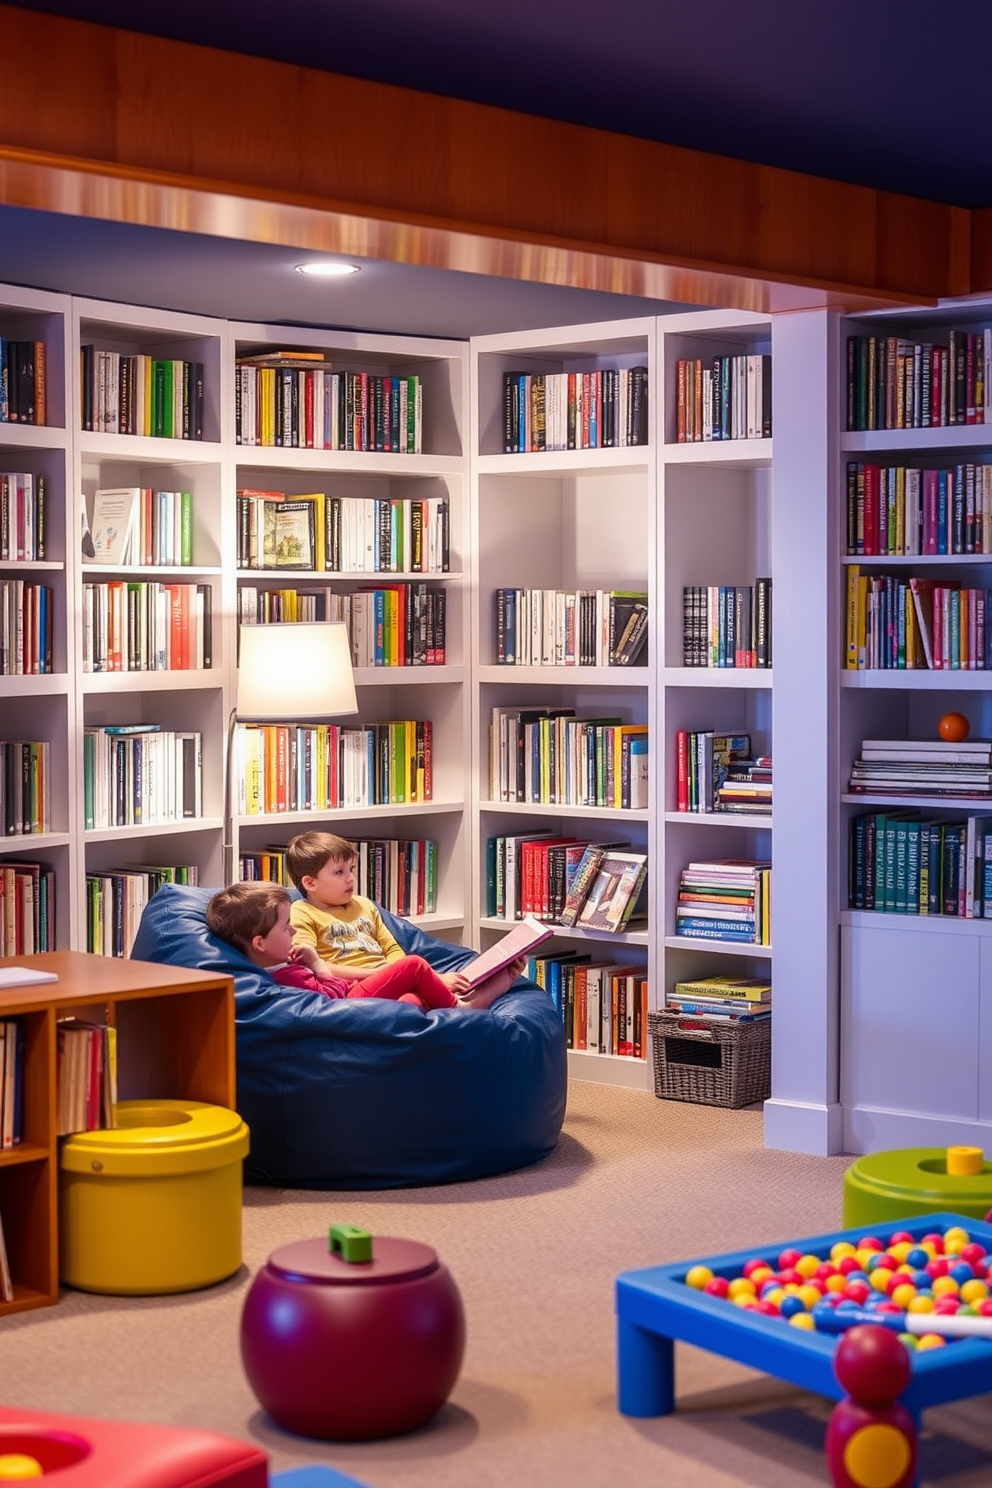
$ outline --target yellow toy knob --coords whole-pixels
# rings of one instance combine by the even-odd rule
[[[984,1165],[984,1155],[981,1148],[966,1146],[953,1146],[947,1148],[946,1161],[948,1175],[959,1177],[980,1175],[983,1171]]]
[[[43,1470],[39,1461],[35,1458],[26,1454],[16,1453],[0,1455],[0,1482],[15,1481],[21,1481],[40,1478],[44,1476]]]

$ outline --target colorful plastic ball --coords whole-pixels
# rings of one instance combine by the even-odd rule
[[[960,1253],[961,1259],[974,1266],[988,1261],[988,1255],[984,1246],[975,1241],[971,1241],[962,1248]]]
[[[796,1248],[786,1248],[780,1254],[778,1258],[778,1267],[780,1272],[793,1268],[803,1253]]]
[[[753,1306],[753,1310],[761,1315],[775,1317],[779,1316],[779,1308],[766,1298],[760,1298],[755,1300]]]
[[[913,1313],[929,1313],[934,1311],[935,1307],[935,1299],[931,1293],[918,1293],[910,1302],[906,1310]]]
[[[897,1264],[901,1264],[906,1261],[909,1254],[915,1248],[912,1244],[906,1241],[890,1243],[887,1254],[896,1261]]]
[[[742,1295],[755,1296],[757,1291],[755,1284],[748,1278],[741,1276],[737,1276],[730,1280],[728,1287],[728,1295],[731,1300],[735,1300]]]
[[[860,1264],[853,1252],[839,1257],[836,1262],[837,1268],[840,1273],[847,1276],[859,1270]]]
[[[889,1289],[895,1272],[887,1267],[879,1266],[871,1270],[869,1277],[871,1287],[880,1293],[885,1294]]]
[[[703,1290],[708,1282],[713,1279],[713,1272],[709,1267],[699,1264],[691,1267],[688,1271],[685,1278],[686,1284],[695,1290]]]
[[[876,1252],[867,1252],[868,1256],[865,1269],[870,1276],[875,1270],[882,1269],[890,1270],[894,1269],[891,1258],[881,1251]]]
[[[797,1296],[786,1295],[779,1305],[780,1312],[783,1317],[790,1318],[797,1313],[804,1312],[805,1310],[802,1300]]]
[[[794,1269],[798,1271],[803,1279],[811,1279],[816,1273],[821,1263],[820,1258],[811,1254],[803,1254],[796,1263]]]
[[[916,1294],[915,1288],[909,1283],[903,1283],[893,1287],[890,1293],[891,1300],[900,1308],[905,1309]]]
[[[956,1297],[959,1292],[959,1283],[949,1274],[937,1275],[933,1280],[931,1289],[935,1297],[952,1296]]]
[[[921,1269],[925,1267],[930,1257],[929,1253],[920,1246],[914,1246],[906,1256],[906,1260],[908,1264],[917,1269]]]
[[[847,1287],[847,1281],[845,1276],[838,1272],[825,1279],[824,1285],[828,1293],[845,1294]]]
[[[897,1335],[899,1339],[907,1349],[914,1350],[917,1346],[918,1341],[916,1335],[909,1333],[901,1333]]]
[[[921,1268],[910,1271],[909,1276],[914,1285],[919,1289],[929,1289],[931,1284],[931,1277],[925,1269]]]
[[[855,1327],[843,1334],[835,1350],[833,1364],[835,1374],[842,1387],[861,1405],[882,1405],[894,1402],[908,1386],[912,1373],[911,1360],[895,1333],[886,1328],[868,1324]]]
[[[978,1316],[977,1307],[969,1303],[962,1303],[957,1310],[957,1316]]]
[[[939,1255],[944,1253],[944,1238],[942,1233],[938,1232],[929,1232],[923,1236],[920,1243],[923,1248],[933,1247],[933,1254]]]
[[[913,1234],[908,1231],[897,1231],[892,1234],[889,1239],[890,1248],[894,1244],[900,1244],[904,1243],[915,1244],[915,1239]]]
[[[864,1303],[870,1294],[871,1289],[869,1283],[862,1281],[847,1281],[844,1294],[847,1299],[859,1305]]]
[[[933,1311],[935,1315],[950,1316],[956,1315],[959,1309],[960,1304],[956,1296],[945,1295],[937,1298],[934,1305]]]
[[[41,1478],[44,1474],[41,1463],[34,1457],[27,1454],[18,1453],[0,1454],[0,1481],[22,1481]]]
[[[977,1304],[977,1311],[980,1316],[992,1316],[992,1297],[982,1301]]]
[[[905,1310],[889,1299],[883,1297],[878,1299],[877,1305],[875,1310],[881,1313],[892,1314],[899,1314]]]
[[[974,1269],[970,1263],[960,1260],[952,1264],[948,1273],[949,1277],[953,1278],[959,1285],[963,1284],[976,1277]]]
[[[752,1272],[760,1268],[772,1269],[764,1258],[758,1257],[753,1257],[744,1263],[741,1271],[744,1276],[750,1277]]]
[[[970,1244],[970,1233],[962,1226],[950,1226],[943,1235],[945,1253],[959,1254],[964,1245]]]
[[[947,1341],[940,1335],[930,1333],[919,1336],[917,1346],[920,1351],[944,1347]]]
[[[820,1289],[811,1283],[808,1283],[800,1287],[798,1295],[806,1308],[810,1309],[822,1300],[823,1294]]]
[[[802,1283],[803,1277],[794,1266],[781,1269],[779,1273],[779,1279],[785,1285],[798,1285]]]
[[[704,1285],[703,1290],[706,1294],[720,1298],[726,1298],[728,1294],[729,1282],[727,1278],[722,1276],[712,1276]]]
[[[950,1262],[946,1256],[941,1255],[935,1257],[929,1261],[925,1269],[931,1278],[935,1278],[948,1275],[950,1268]]]
[[[939,719],[937,727],[939,738],[945,742],[958,743],[965,741],[970,733],[970,722],[963,713],[952,711],[945,714]]]
[[[732,1304],[744,1310],[753,1310],[757,1299],[753,1293],[741,1292],[729,1298]]]
[[[825,1282],[828,1278],[840,1274],[837,1267],[830,1262],[824,1262],[819,1265],[814,1273],[814,1278]]]
[[[761,1296],[761,1300],[769,1302],[773,1304],[777,1313],[781,1311],[782,1303],[787,1299],[787,1295],[781,1287],[772,1285],[762,1290]]]
[[[804,1311],[796,1313],[788,1318],[789,1325],[803,1330],[811,1331],[815,1329],[814,1319],[810,1313]]]
[[[855,1256],[856,1250],[856,1246],[849,1241],[838,1241],[833,1244],[830,1250],[830,1259],[839,1264],[842,1259]]]

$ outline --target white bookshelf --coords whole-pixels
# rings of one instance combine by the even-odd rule
[[[467,498],[468,356],[464,343],[246,323],[230,323],[225,344],[226,401],[233,415],[226,457],[226,484],[230,498],[224,540],[229,615],[239,614],[239,595],[246,587],[346,594],[384,584],[421,583],[444,591],[446,602],[446,657],[444,666],[355,667],[359,715],[339,720],[343,728],[402,718],[430,719],[433,725],[433,793],[430,802],[343,808],[328,813],[294,813],[242,816],[235,822],[235,855],[284,845],[294,833],[317,827],[352,838],[434,839],[438,844],[437,913],[417,919],[425,928],[458,939],[469,922],[468,879],[469,823],[462,775],[470,738],[469,686],[471,602],[467,589]],[[422,388],[423,428],[420,454],[251,445],[234,441],[235,358],[270,348],[324,351],[333,372],[363,372],[378,376],[420,376]],[[450,505],[448,572],[297,571],[237,568],[235,493],[242,488],[271,489],[294,495],[314,493],[365,500],[446,499]]]
[[[66,296],[4,285],[0,289],[0,337],[45,342],[46,424],[0,423],[0,471],[23,472],[44,478],[47,540],[45,561],[10,561],[0,564],[0,580],[21,580],[51,586],[53,602],[53,672],[45,674],[0,676],[0,738],[49,741],[51,757],[50,830],[39,834],[0,836],[0,858],[17,864],[38,861],[52,865],[56,881],[56,943],[67,945],[74,926],[73,867],[77,838],[75,816],[75,775],[70,763],[77,704],[73,622],[76,533],[72,486],[71,430],[66,419],[73,365],[69,331],[70,300]]]
[[[477,596],[477,618],[473,643],[474,707],[472,753],[475,803],[474,894],[477,943],[484,947],[506,931],[507,921],[487,914],[486,843],[491,837],[550,828],[557,835],[600,841],[626,840],[654,864],[659,844],[655,812],[499,801],[489,795],[489,724],[494,706],[571,706],[578,717],[617,717],[626,723],[651,723],[655,707],[659,601],[656,537],[657,442],[654,433],[654,402],[659,384],[656,321],[646,319],[477,338],[472,341],[472,427],[473,473],[472,586]],[[496,589],[507,587],[572,590],[634,590],[648,593],[650,667],[520,666],[496,664],[494,608]],[[647,365],[650,442],[613,448],[504,453],[503,372],[581,372]],[[543,950],[578,950],[598,959],[647,970],[651,992],[659,970],[658,948],[650,932],[640,927],[609,937],[558,926]],[[652,1079],[650,1061],[591,1053],[570,1049],[570,1075],[649,1089]],[[649,759],[655,771],[657,736],[652,732]]]
[[[858,795],[848,792],[849,770],[864,737],[935,738],[938,719],[951,709],[967,715],[973,738],[992,737],[992,674],[982,669],[967,672],[914,670],[839,671],[836,801],[840,963],[839,1094],[845,1151],[963,1143],[990,1149],[992,1134],[992,922],[941,915],[918,916],[849,908],[846,845],[851,818],[874,811],[911,808],[931,819],[951,821],[992,812],[991,802]],[[846,544],[846,468],[848,460],[931,468],[992,459],[992,426],[983,424],[845,431],[846,347],[848,335],[896,336],[946,345],[949,328],[974,332],[992,324],[992,303],[967,302],[924,311],[841,320],[836,337],[837,383],[841,393],[835,553],[840,555],[836,585],[843,633],[844,592],[849,565],[858,564],[864,574],[907,573],[960,580],[963,587],[992,588],[992,554],[895,557],[850,557]]]

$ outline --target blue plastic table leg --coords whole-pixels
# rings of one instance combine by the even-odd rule
[[[645,1330],[620,1317],[617,1327],[618,1408],[622,1414],[633,1417],[651,1417],[665,1415],[673,1411],[675,1402],[674,1343],[672,1339]]]

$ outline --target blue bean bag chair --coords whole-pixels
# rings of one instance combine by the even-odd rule
[[[411,1005],[382,1000],[337,1000],[284,987],[207,929],[205,909],[213,890],[166,885],[146,905],[131,955],[135,959],[226,973],[235,981],[238,1111],[251,1129],[251,1152],[245,1168],[246,1181],[300,1189],[380,1189],[459,1181],[510,1171],[547,1156],[556,1146],[565,1111],[566,1055],[562,1020],[545,992],[522,978],[488,1012],[422,1011]],[[421,955],[441,972],[461,966],[474,953],[429,936],[407,921],[381,911],[389,929],[407,952]]]

